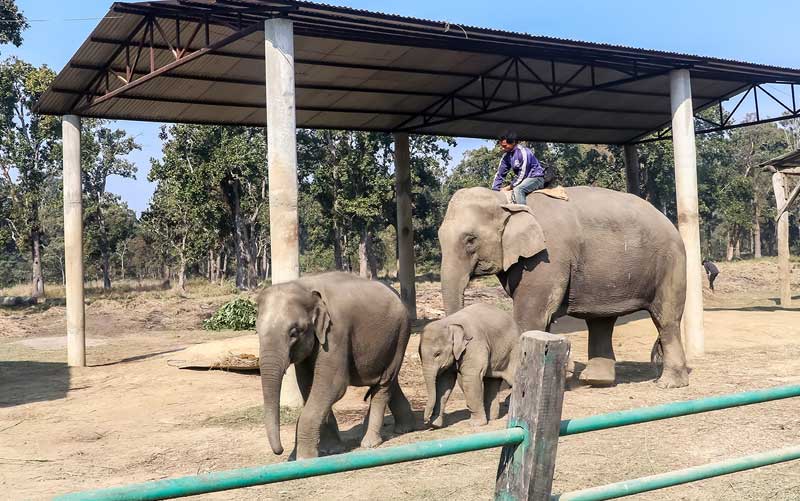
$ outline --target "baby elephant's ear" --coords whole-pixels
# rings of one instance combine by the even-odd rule
[[[467,345],[472,338],[468,336],[464,329],[461,325],[453,324],[448,327],[448,329],[453,339],[453,355],[455,360],[457,361],[462,357]]]
[[[327,306],[320,292],[315,290],[311,292],[316,297],[316,303],[313,311],[312,318],[315,328],[315,333],[320,345],[325,345],[327,339],[327,335],[330,329],[331,321]]]

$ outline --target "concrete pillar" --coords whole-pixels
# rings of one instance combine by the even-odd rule
[[[641,197],[640,186],[640,167],[637,146],[633,144],[624,144],[624,155],[626,171],[626,175],[627,189],[628,193],[634,194]]]
[[[72,367],[86,367],[85,346],[84,276],[83,270],[82,213],[82,188],[80,156],[81,118],[74,115],[65,115],[62,120],[63,148],[64,241],[65,257],[67,348],[68,365]]]
[[[264,22],[265,48],[266,96],[270,229],[273,284],[299,279],[299,236],[297,208],[298,204],[295,98],[294,42],[292,21],[285,19],[269,19]],[[300,407],[303,402],[296,380],[293,364],[287,371],[282,384],[281,405]]]
[[[670,88],[675,171],[678,218],[679,230],[686,249],[687,281],[686,300],[683,318],[684,342],[688,357],[696,357],[703,355],[704,351],[703,303],[702,286],[703,274],[700,241],[696,156],[693,107],[691,93],[691,82],[689,70],[670,71]]]
[[[786,307],[791,306],[790,269],[790,265],[789,258],[790,254],[789,245],[789,219],[788,211],[784,211],[778,220],[777,229],[778,254],[779,276],[779,291],[780,303],[782,307]],[[775,172],[772,177],[773,187],[776,203],[777,210],[785,206],[787,200],[786,181],[786,175],[780,172]]]
[[[398,260],[399,264],[398,275],[401,291],[401,298],[408,310],[411,319],[416,319],[415,264],[412,217],[412,209],[409,138],[407,133],[394,133],[395,151],[395,177],[397,216]]]

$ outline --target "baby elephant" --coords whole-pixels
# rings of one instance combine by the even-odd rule
[[[395,419],[395,431],[399,433],[413,430],[414,419],[411,408],[398,383],[397,379],[410,334],[409,321],[405,307],[395,292],[381,283],[362,279],[350,274],[336,272],[306,277],[290,282],[272,286],[263,291],[258,298],[257,330],[260,346],[260,365],[267,435],[273,452],[280,455],[283,451],[279,428],[281,380],[290,363],[294,363],[299,387],[305,403],[298,420],[296,432],[296,458],[318,457],[321,433],[338,443],[338,429],[331,407],[344,395],[348,385],[369,387],[370,407],[366,423],[366,433],[361,443],[362,447],[374,447],[383,442],[380,433],[387,403]]]
[[[458,375],[471,417],[471,425],[476,426],[485,425],[487,421],[487,408],[489,419],[498,419],[500,402],[497,397],[502,382],[512,385],[518,361],[519,328],[510,315],[495,307],[484,304],[473,304],[449,316],[429,324],[425,328],[420,339],[420,354],[428,396],[428,401],[425,411],[425,420],[438,427],[443,425],[445,407]]]

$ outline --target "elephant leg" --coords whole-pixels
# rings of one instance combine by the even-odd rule
[[[684,350],[681,340],[680,325],[680,321],[676,320],[670,321],[662,326],[657,318],[653,316],[654,323],[659,331],[659,338],[657,342],[660,343],[663,360],[663,368],[660,376],[656,382],[657,386],[661,388],[675,388],[687,386],[689,377]]]
[[[394,429],[395,433],[406,433],[414,430],[415,426],[415,419],[410,405],[401,388],[396,378],[392,383],[390,390],[390,397],[388,405],[395,421]]]
[[[337,421],[333,412],[331,410],[322,426],[319,447],[320,451],[326,453],[334,453],[341,452],[343,448],[338,427]],[[304,403],[308,400],[312,388],[314,369],[313,364],[308,361],[304,361],[294,365],[298,384]]]
[[[495,420],[500,418],[500,407],[501,401],[500,394],[500,390],[503,380],[498,378],[488,378],[484,380],[484,405],[489,420]]]
[[[482,426],[488,423],[484,400],[484,370],[461,373],[461,379],[463,383],[462,391],[463,390],[467,406],[471,416],[470,422],[471,426]]]
[[[589,332],[589,358],[586,369],[580,374],[580,381],[592,385],[612,385],[615,380],[615,358],[612,341],[612,335],[616,317],[607,317],[605,318],[595,318],[586,320]]]
[[[348,383],[346,376],[342,376],[342,371],[326,370],[321,370],[317,367],[314,374],[314,379],[320,381],[326,381],[326,384],[312,385],[308,398],[297,423],[296,440],[296,455],[297,459],[313,458],[319,456],[320,437],[323,426],[332,414],[332,407],[335,402],[342,398],[346,391]]]
[[[360,445],[365,448],[372,448],[376,447],[382,443],[381,430],[387,405],[389,402],[391,394],[391,385],[385,385],[375,389],[370,400],[369,413],[366,423],[366,431]]]

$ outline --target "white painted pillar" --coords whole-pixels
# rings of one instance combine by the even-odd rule
[[[627,192],[641,197],[640,186],[640,168],[638,150],[636,145],[632,144],[624,144],[624,155],[626,171],[626,176]]]
[[[676,189],[679,230],[686,249],[687,283],[686,300],[683,318],[684,343],[688,357],[697,357],[704,354],[704,341],[702,281],[703,277],[700,238],[696,157],[694,122],[690,74],[688,70],[683,69],[670,71],[670,86]]]
[[[63,155],[64,238],[65,260],[67,344],[68,365],[72,367],[86,367],[85,344],[84,276],[83,263],[82,185],[80,155],[81,118],[74,115],[67,115],[62,118]]]
[[[398,274],[401,291],[401,298],[407,309],[411,319],[416,319],[415,266],[414,246],[412,216],[412,191],[410,169],[410,155],[409,138],[407,133],[394,133],[395,151],[395,179],[397,214],[398,261],[399,265]]]
[[[784,211],[778,220],[777,229],[778,256],[779,276],[779,290],[780,304],[783,308],[791,306],[792,299],[790,283],[790,265],[789,258],[790,254],[789,243],[789,219],[788,211]],[[776,207],[778,211],[787,203],[786,175],[780,172],[775,172],[772,177],[773,189],[776,201]]]
[[[298,194],[296,140],[295,85],[293,23],[287,19],[269,19],[264,22],[265,48],[267,135],[269,191],[270,229],[273,284],[299,279],[299,259]],[[282,384],[281,405],[300,407],[303,403],[296,380],[293,364],[287,371]]]

